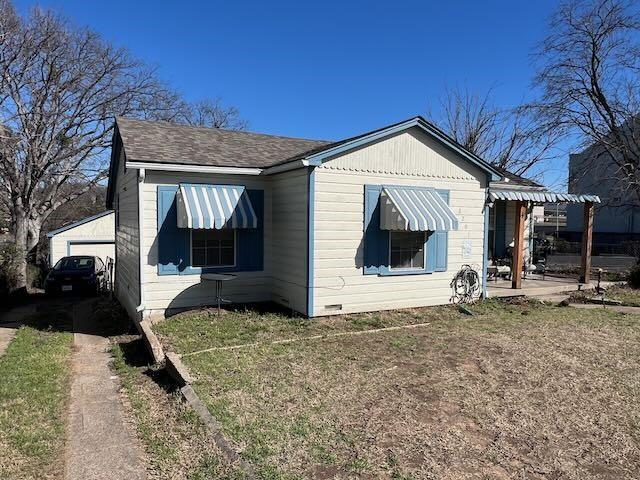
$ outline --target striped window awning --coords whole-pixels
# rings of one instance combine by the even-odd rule
[[[244,186],[228,185],[180,184],[177,199],[177,222],[179,228],[204,229],[245,228],[257,228],[257,217]]]
[[[384,186],[380,198],[380,229],[387,230],[432,231],[439,231],[458,230],[459,222],[454,212],[440,194],[433,188],[405,186]]]
[[[558,193],[545,191],[525,190],[520,190],[494,189],[490,189],[489,194],[489,201],[493,202],[496,200],[519,201],[529,201],[541,203],[545,202],[554,203],[583,203],[587,202],[600,203],[600,199],[597,195]]]

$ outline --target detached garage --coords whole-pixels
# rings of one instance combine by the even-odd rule
[[[54,266],[61,257],[72,255],[85,255],[98,256],[107,264],[107,256],[115,260],[115,213],[111,210],[103,212],[72,223],[48,233],[49,243],[49,260],[50,266]]]

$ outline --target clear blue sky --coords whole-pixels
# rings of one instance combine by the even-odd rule
[[[498,105],[514,106],[529,96],[533,71],[531,53],[546,31],[547,19],[558,2],[549,0],[530,2],[465,0],[444,2],[431,0],[396,2],[362,1],[259,1],[159,1],[137,0],[100,2],[81,0],[15,0],[21,14],[36,4],[62,11],[77,24],[87,25],[115,44],[129,48],[134,55],[158,67],[161,77],[191,100],[207,97],[221,97],[225,103],[237,106],[253,131],[321,139],[340,139],[418,114],[425,114],[428,103],[436,104],[445,86],[463,86],[483,92],[492,86]],[[545,174],[546,183],[553,183],[565,175],[566,157],[564,153],[553,169]]]

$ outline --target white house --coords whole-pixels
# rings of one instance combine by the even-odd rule
[[[107,257],[115,259],[115,214],[111,209],[69,224],[47,233],[49,241],[49,264],[53,267],[61,257],[72,255],[87,255],[98,256],[106,263]]]
[[[528,206],[537,200],[521,197],[527,186],[518,189],[520,197],[510,197],[509,188],[499,187],[505,175],[468,151],[420,116],[336,143],[119,118],[116,122],[107,197],[108,207],[116,210],[116,294],[133,318],[214,303],[214,285],[200,280],[203,273],[233,272],[237,278],[224,284],[223,296],[236,303],[273,301],[310,317],[334,314],[442,304],[450,302],[452,278],[464,263],[476,267],[485,286],[489,239],[489,212],[496,201]],[[513,216],[505,221],[524,229]],[[498,186],[490,197],[491,182]]]

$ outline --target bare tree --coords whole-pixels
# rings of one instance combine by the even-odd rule
[[[550,20],[550,32],[541,45],[538,54],[540,65],[535,81],[542,92],[541,99],[530,106],[548,128],[576,138],[579,146],[590,148],[580,169],[583,175],[592,175],[597,171],[598,181],[607,181],[619,191],[629,193],[636,206],[640,200],[640,128],[638,116],[640,105],[640,49],[639,36],[640,19],[636,2],[621,0],[588,0],[564,2]]]
[[[25,254],[20,263],[20,287],[26,286],[26,255],[37,244],[43,223],[55,209],[90,190],[106,177],[105,151],[110,148],[114,115],[172,119],[178,111],[179,98],[157,81],[153,70],[131,57],[126,50],[115,48],[87,29],[76,28],[63,18],[48,11],[34,9],[28,18],[19,18],[9,0],[0,0],[0,208],[10,220],[10,229],[16,243]]]
[[[483,158],[490,155],[497,141],[497,127],[499,123],[500,112],[491,101],[491,91],[481,94],[458,88],[450,89],[446,88],[444,96],[440,100],[441,118],[437,121],[438,125],[460,144],[473,153]]]
[[[440,102],[441,116],[435,122],[455,140],[471,152],[499,167],[519,175],[527,174],[533,167],[553,158],[553,149],[558,139],[557,132],[545,129],[527,109],[519,107],[510,109],[503,109],[496,106],[492,99],[492,91],[489,90],[483,94],[472,92],[466,89],[455,88],[446,90]]]
[[[217,98],[200,100],[192,103],[185,103],[179,115],[177,116],[176,121],[190,125],[233,130],[243,130],[247,128],[247,122],[240,117],[239,111],[236,107],[223,105],[221,100]]]

